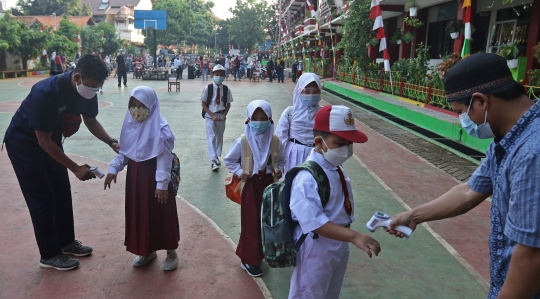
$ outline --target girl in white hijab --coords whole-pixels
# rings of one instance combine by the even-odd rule
[[[321,86],[319,78],[315,73],[305,73],[299,78],[293,94],[293,106],[289,106],[282,114],[277,126],[276,133],[285,148],[287,158],[287,162],[285,165],[284,174],[292,168],[306,161],[314,146],[314,137],[313,132],[314,118],[316,113],[320,108],[319,104],[321,97]]]
[[[255,100],[248,105],[246,114],[247,118],[244,129],[244,133],[253,155],[253,169],[242,169],[241,160],[243,156],[242,147],[242,136],[236,139],[224,160],[229,171],[245,182],[242,194],[241,215],[241,232],[236,254],[241,260],[241,266],[250,276],[257,277],[263,275],[259,265],[263,257],[260,227],[260,216],[263,190],[274,182],[274,178],[279,179],[282,175],[282,170],[285,163],[285,155],[283,146],[279,143],[278,164],[277,169],[273,169],[271,163],[271,144],[274,129],[270,104],[263,100]]]
[[[133,262],[133,266],[143,266],[156,257],[156,250],[167,249],[167,257],[164,264],[164,270],[173,270],[177,267],[178,259],[176,251],[180,239],[179,228],[175,197],[171,181],[171,172],[173,157],[172,153],[175,138],[167,122],[160,112],[159,102],[156,93],[150,87],[140,86],[132,90],[120,137],[121,147],[119,155],[111,161],[105,181],[104,187],[110,187],[112,181],[116,182],[117,175],[127,164],[126,187],[126,201],[125,205],[126,225],[125,244],[126,250],[137,255]]]

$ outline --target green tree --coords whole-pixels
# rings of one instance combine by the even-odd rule
[[[91,9],[91,7],[89,3],[85,3],[83,6],[82,11],[82,15],[85,16],[91,16],[93,15]]]
[[[90,27],[84,27],[81,31],[81,52],[83,55],[87,54],[91,54],[92,52],[99,53],[99,51],[102,41],[102,34],[99,32],[95,31]]]
[[[271,24],[274,13],[266,1],[254,0],[236,0],[236,6],[229,9],[234,16],[229,20],[228,31],[232,44],[238,45],[242,48],[252,48],[256,43],[260,43],[264,40],[267,33],[267,27]]]
[[[72,16],[78,16],[82,14],[81,0],[18,0],[17,4],[17,8],[13,10],[14,14],[20,14],[36,16],[37,15],[51,15],[54,11],[57,15],[66,14]]]
[[[339,43],[339,47],[344,49],[345,56],[349,58],[352,63],[355,59],[360,66],[367,66],[371,61],[367,55],[367,50],[366,45],[369,41],[372,35],[373,21],[369,19],[370,11],[370,1],[355,1],[350,4],[349,15],[343,29],[343,37]]]
[[[157,30],[156,39],[157,43],[165,46],[185,40],[191,35],[195,21],[195,14],[185,0],[157,0],[153,5],[154,10],[167,10],[167,30]],[[152,31],[143,30],[143,35],[146,35],[145,44],[148,49],[154,49],[153,39],[153,35]]]
[[[68,57],[73,57],[78,50],[78,46],[76,42],[69,40],[66,36],[58,34],[53,34],[47,43],[47,47],[50,53],[55,52],[58,54],[56,55],[64,54]]]
[[[215,43],[217,43],[217,50],[218,52],[220,47],[223,51],[224,50],[229,47],[227,46],[230,44],[229,29],[230,20],[228,19],[224,19],[226,20],[219,20],[216,25],[218,29],[214,31],[208,42],[212,49],[216,46]],[[215,37],[214,35],[216,31],[218,33]]]
[[[111,55],[116,53],[120,49],[121,45],[117,35],[116,30],[113,26],[106,22],[101,22],[95,26],[91,27],[94,31],[102,35],[101,43],[103,50],[103,55]]]
[[[77,37],[79,30],[78,26],[74,23],[69,21],[68,15],[64,15],[61,20],[59,25],[59,29],[54,33],[66,36],[68,39],[74,42],[77,42]]]
[[[12,54],[21,56],[23,67],[23,69],[27,69],[27,61],[32,57],[36,57],[41,54],[41,50],[45,47],[50,34],[49,31],[42,32],[36,29],[30,29],[25,22],[21,22],[15,19],[6,13],[0,21],[0,44],[4,50],[8,50]],[[4,45],[7,44],[8,48]]]
[[[212,13],[212,8],[214,7],[214,3],[212,1],[200,0],[186,0],[187,4],[190,6],[194,13],[196,22],[191,35],[186,39],[186,43],[191,44],[207,44],[210,37],[212,36],[215,24],[215,22]]]

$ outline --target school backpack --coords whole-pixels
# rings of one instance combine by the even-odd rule
[[[177,195],[181,178],[180,175],[180,162],[178,156],[174,153],[172,153],[173,157],[172,163],[171,174],[171,180],[175,196]]]
[[[270,268],[280,268],[296,266],[296,255],[308,234],[303,234],[295,243],[293,239],[293,233],[295,228],[298,223],[292,219],[290,207],[291,186],[294,178],[299,171],[306,170],[310,172],[316,180],[323,209],[329,201],[330,191],[330,184],[327,175],[319,164],[309,160],[287,171],[284,181],[276,182],[266,187],[263,193],[261,216],[262,242],[265,260]]]
[[[241,205],[242,201],[242,194],[245,183],[240,180],[237,176],[230,172],[229,172],[224,181],[225,188],[226,192],[226,196],[232,201]],[[242,169],[246,169],[253,172],[253,154],[246,137],[244,133],[241,136],[242,153],[241,162]],[[270,146],[270,158],[272,169],[278,169],[279,143],[279,137],[275,134],[273,134],[272,139]]]
[[[208,85],[207,92],[206,106],[209,107],[210,104],[213,97],[213,83]],[[222,93],[223,96],[222,96],[221,100],[225,106],[227,105],[228,89],[229,88],[225,85],[222,85],[223,88]],[[202,111],[202,118],[205,118],[206,112],[203,108]]]

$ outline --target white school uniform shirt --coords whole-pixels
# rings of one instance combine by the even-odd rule
[[[174,139],[166,139],[164,145],[164,151],[156,157],[156,173],[155,178],[157,183],[156,188],[160,190],[168,190],[168,185],[171,180],[171,175],[172,161],[173,157],[172,152],[174,148]],[[125,168],[129,161],[129,158],[124,155],[120,153],[109,163],[108,173],[117,175],[121,171]]]
[[[212,85],[214,89],[213,92],[213,97],[210,103],[209,108],[212,113],[220,112],[225,110],[225,106],[222,99],[223,99],[223,83],[220,87],[220,104],[218,105],[216,101],[217,93],[217,89],[218,85],[214,82],[213,81]],[[208,84],[204,89],[201,95],[200,99],[202,102],[206,102],[208,94]],[[232,103],[233,101],[232,93],[230,88],[228,88],[227,103]],[[207,117],[209,117],[208,114]]]
[[[292,183],[291,191],[290,206],[293,220],[298,221],[300,225],[301,232],[305,234],[314,231],[330,221],[338,225],[343,226],[350,224],[354,221],[354,202],[351,184],[350,180],[341,166],[341,169],[344,174],[351,204],[353,209],[350,216],[347,213],[344,206],[345,199],[337,167],[326,160],[323,155],[318,153],[313,150],[308,159],[317,162],[324,170],[329,180],[330,186],[330,197],[328,203],[323,209],[320,197],[318,191],[317,183],[311,174],[307,171],[303,170],[297,173]],[[295,238],[297,240],[300,230],[295,230]]]
[[[224,159],[225,164],[230,172],[234,174],[239,178],[243,172],[243,169],[241,165],[242,150],[241,137],[240,137],[235,140],[230,149]],[[284,148],[282,144],[279,145],[278,164],[278,169],[283,170],[286,161],[286,157]],[[269,152],[268,160],[266,168],[266,174],[272,174],[273,172],[271,161],[271,152]],[[258,170],[253,170],[252,176],[258,174]]]

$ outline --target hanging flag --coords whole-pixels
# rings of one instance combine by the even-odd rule
[[[309,0],[305,1],[307,2],[309,11],[310,11],[312,17],[316,17],[316,12],[313,7],[310,1]]]
[[[371,4],[371,8],[370,19],[375,19],[373,30],[377,30],[377,39],[380,40],[380,44],[379,51],[383,52],[384,67],[385,71],[390,71],[390,57],[388,53],[385,34],[383,21],[382,14],[380,6],[380,0],[372,0]]]
[[[471,23],[470,25],[471,17],[471,0],[464,0],[463,7],[465,9],[465,13],[463,22],[465,25],[465,37],[461,54],[461,57],[464,58],[470,55],[470,51],[471,31]]]

